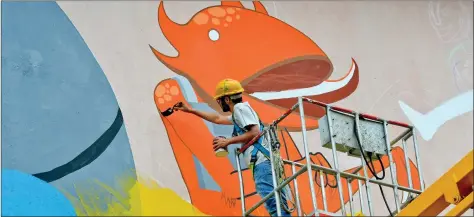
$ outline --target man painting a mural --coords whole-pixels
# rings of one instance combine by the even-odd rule
[[[2,215],[11,216],[333,216],[460,216],[472,216],[473,170],[472,131],[473,90],[472,79],[472,9],[462,1],[386,1],[382,3],[298,1],[160,1],[112,3],[86,1],[2,2],[2,108],[2,191]],[[274,193],[274,187],[282,185],[282,180],[288,183],[285,190]]]
[[[193,114],[210,122],[217,124],[230,125],[234,125],[234,130],[231,138],[218,137],[214,138],[213,144],[213,148],[216,153],[220,150],[225,149],[232,144],[247,144],[262,131],[264,127],[257,114],[253,109],[248,102],[243,102],[242,99],[243,88],[238,81],[231,79],[224,79],[217,84],[214,98],[220,106],[223,112],[231,112],[233,115],[225,116],[218,113],[200,111],[189,107],[184,103],[178,104],[174,109]],[[251,146],[243,153],[246,162],[253,171],[253,176],[256,190],[262,198],[272,192],[274,188],[273,184],[272,167],[269,158],[270,140],[265,136],[263,136]],[[265,207],[271,216],[277,216],[277,210],[275,196],[273,196],[265,202]],[[281,216],[291,216],[287,202],[287,195],[284,191],[280,193],[280,200],[282,205],[281,212]]]

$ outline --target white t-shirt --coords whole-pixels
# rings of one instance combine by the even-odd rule
[[[256,113],[247,102],[243,102],[235,105],[233,114],[236,123],[239,127],[245,131],[247,131],[246,126],[252,125],[256,125],[260,128],[260,123],[258,117]],[[251,153],[254,148],[252,144],[244,153],[244,158],[247,164],[247,168],[250,163],[251,157]],[[255,164],[256,165],[269,159],[267,159],[261,152],[257,152],[257,160]],[[269,145],[268,134],[263,134],[262,146],[269,150]],[[232,115],[228,116],[228,118],[230,121],[234,123],[232,119]],[[241,144],[244,145],[246,144]]]

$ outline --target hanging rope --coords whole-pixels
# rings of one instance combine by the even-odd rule
[[[279,185],[285,181],[288,177],[286,175],[284,168],[284,163],[281,157],[280,152],[281,143],[279,141],[276,131],[278,127],[275,124],[274,126],[270,126],[269,132],[270,138],[271,149],[275,166],[276,172],[278,179],[278,185]],[[292,207],[291,208],[289,207],[283,206],[283,209],[289,213],[290,213],[294,212],[296,205],[293,201],[295,200],[295,195],[288,183],[282,190],[286,193],[284,194],[288,197],[292,197],[291,198],[287,198],[287,202],[291,203]],[[280,201],[284,202],[283,201],[283,198],[281,194],[280,195]],[[290,193],[290,195],[287,194]]]

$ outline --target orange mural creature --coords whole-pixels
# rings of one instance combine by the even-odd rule
[[[195,14],[187,24],[181,25],[174,22],[167,16],[162,1],[158,10],[158,20],[163,34],[170,43],[179,53],[177,57],[171,57],[164,54],[151,47],[152,51],[161,62],[176,73],[185,77],[190,81],[198,95],[213,108],[219,112],[219,106],[211,97],[217,82],[225,78],[230,78],[240,81],[246,91],[244,97],[259,114],[264,123],[269,123],[281,115],[287,108],[296,103],[296,99],[284,99],[267,102],[251,96],[253,92],[279,91],[298,88],[307,88],[315,86],[324,82],[335,82],[339,80],[327,80],[333,69],[332,63],[320,47],[308,37],[293,27],[273,17],[269,16],[263,5],[259,2],[254,2],[256,11],[245,9],[240,2],[223,1],[220,6],[213,6],[202,10]],[[311,97],[310,98],[327,103],[338,101],[348,96],[357,88],[358,80],[358,73],[357,64],[353,62],[355,70],[350,70],[353,74],[351,79],[346,86],[335,91]],[[317,129],[317,119],[323,115],[324,111],[318,107],[307,113],[307,129]],[[300,129],[300,122],[299,115],[295,113],[284,120],[279,126],[285,127],[291,131]]]
[[[225,78],[232,78],[241,82],[246,91],[243,98],[251,104],[266,125],[281,115],[296,102],[295,98],[264,101],[250,95],[255,92],[281,91],[290,89],[311,87],[326,82],[339,82],[339,80],[327,80],[332,72],[333,66],[326,54],[309,37],[287,24],[269,15],[261,2],[253,2],[255,10],[246,9],[240,2],[230,2],[222,1],[220,5],[206,8],[198,12],[184,25],[173,22],[167,15],[161,1],[158,10],[158,19],[162,32],[179,54],[175,57],[168,56],[149,46],[160,62],[181,76],[161,81],[155,89],[154,99],[167,133],[182,176],[187,187],[193,205],[205,214],[218,216],[241,215],[239,181],[232,149],[238,145],[229,145],[229,157],[216,158],[212,149],[212,140],[216,135],[231,136],[232,127],[214,125],[195,116],[179,112],[173,112],[169,109],[178,102],[186,103],[192,108],[222,112],[212,97],[216,83]],[[305,162],[305,158],[301,154],[288,131],[297,131],[301,129],[300,115],[295,112],[279,124],[278,136],[281,143],[281,157],[293,161]],[[358,83],[358,67],[354,60],[351,68],[344,78],[351,76],[345,86],[334,91],[308,97],[328,104],[343,99],[356,90]],[[329,212],[335,212],[341,208],[335,177],[326,175],[325,193],[327,198]],[[313,212],[307,174],[297,177],[303,212],[308,213]],[[243,170],[247,210],[262,198],[256,193],[251,171]],[[399,148],[393,148],[392,153],[397,169],[398,183],[403,186],[408,186],[403,151]],[[314,129],[318,127],[317,120],[324,115],[324,110],[316,108],[307,111],[306,118],[307,129]],[[310,156],[314,164],[331,167],[330,163],[319,152]],[[322,208],[322,189],[319,182],[319,173],[316,179],[316,193],[318,198],[318,207]],[[349,200],[347,179],[342,179],[344,202]],[[379,172],[388,167],[388,159],[385,155],[382,159],[384,169],[375,161],[375,170]],[[251,215],[269,215],[262,206]],[[410,162],[412,177],[417,177],[419,170]],[[359,190],[358,182],[354,181],[351,185],[354,194]],[[353,168],[345,171],[362,174],[363,170]],[[420,188],[420,182],[414,178],[414,188]],[[286,174],[291,174],[291,167],[285,167]],[[295,189],[291,183],[290,188]]]

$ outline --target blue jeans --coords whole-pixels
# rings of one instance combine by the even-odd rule
[[[271,168],[271,161],[267,160],[259,164],[254,167],[254,179],[257,193],[263,198],[264,197],[274,190]],[[271,216],[277,216],[277,210],[275,196],[271,196],[264,204],[265,207]],[[287,202],[286,198],[287,198],[285,194],[280,193],[280,203],[283,203],[286,208],[288,208]],[[291,214],[286,211],[281,205],[281,216],[291,216]]]

